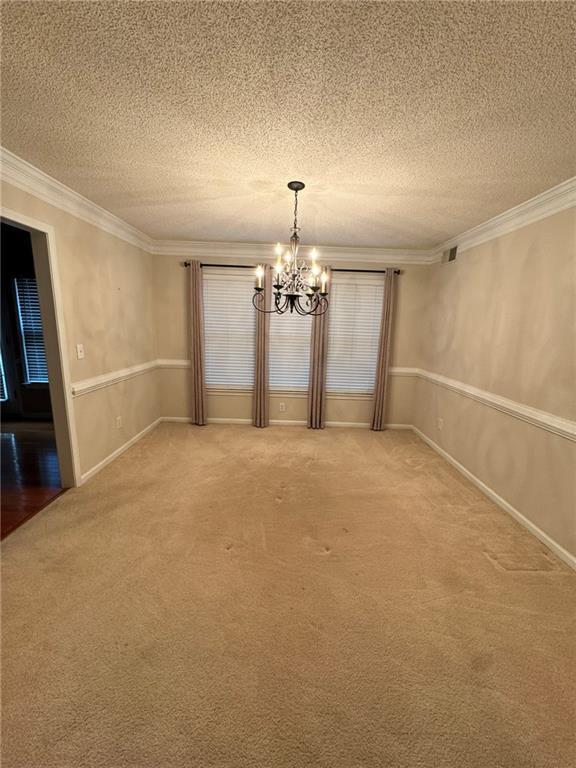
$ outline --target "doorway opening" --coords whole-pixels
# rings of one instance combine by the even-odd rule
[[[1,222],[1,295],[2,329],[0,360],[1,385],[0,389],[1,417],[2,513],[1,534],[3,538],[45,506],[63,491],[58,461],[41,313],[30,232]]]
[[[1,224],[1,311],[2,327],[0,353],[0,382],[2,501],[1,534],[2,539],[44,508],[67,488],[77,484],[69,400],[66,385],[66,368],[62,360],[62,340],[59,335],[48,233],[35,231],[18,223],[2,219]]]

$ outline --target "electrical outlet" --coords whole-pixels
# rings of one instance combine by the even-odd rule
[[[119,429],[122,427],[122,418],[121,416],[117,416],[116,419],[116,428]]]
[[[437,420],[437,424],[438,430],[442,430],[444,425],[444,419],[440,417]]]
[[[286,406],[285,402],[280,402],[279,405],[279,411],[282,412],[286,412]]]
[[[77,344],[76,345],[76,349],[77,359],[79,360],[84,359],[85,355],[84,347],[83,344],[79,343]]]

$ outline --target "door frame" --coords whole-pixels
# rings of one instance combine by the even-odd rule
[[[66,336],[65,322],[59,274],[55,231],[53,226],[5,207],[0,207],[0,219],[6,223],[29,232],[31,236],[33,255],[41,309],[55,434],[61,478],[63,487],[78,487],[81,483],[80,464]]]

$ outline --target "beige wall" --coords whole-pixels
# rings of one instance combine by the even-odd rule
[[[155,345],[153,291],[153,256],[98,228],[6,183],[2,183],[2,207],[54,227],[71,379],[75,382],[155,359]],[[151,373],[74,399],[74,411],[78,437],[81,473],[85,473],[134,436],[144,427],[149,416],[159,417],[155,375]],[[141,387],[146,387],[151,399],[139,416],[135,405],[139,400]],[[76,343],[83,343],[86,357],[78,361],[75,352]],[[122,417],[122,428],[116,428],[116,416]]]
[[[419,367],[564,418],[576,419],[576,246],[576,210],[570,209],[459,254],[454,262],[425,267],[426,299],[418,341]],[[427,381],[418,380],[413,410],[414,424],[483,482],[569,552],[576,553],[576,443]],[[440,430],[438,419],[444,420]]]
[[[454,262],[433,265],[426,269],[425,304],[420,326],[418,355],[421,368],[456,379],[530,406],[576,420],[576,343],[576,209],[572,208],[463,252]]]

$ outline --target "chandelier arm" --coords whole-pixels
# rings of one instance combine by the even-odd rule
[[[255,309],[260,312],[266,314],[271,314],[276,312],[276,309],[266,310],[257,305],[262,303],[264,296],[263,292],[256,292],[252,298],[252,303]]]
[[[287,311],[289,304],[288,299],[286,295],[280,295],[277,300],[276,307],[275,311],[279,314],[283,314]],[[281,303],[280,298],[284,299]]]
[[[304,316],[310,314],[310,312],[303,307],[300,302],[300,297],[298,297],[294,303],[294,307],[296,311],[299,315]]]
[[[306,314],[312,314],[317,306],[317,302],[314,294],[306,294],[306,305],[307,309]]]
[[[329,305],[328,300],[324,297],[320,297],[315,310],[308,313],[314,316],[320,316],[326,313],[328,309]],[[321,311],[315,311],[321,307],[322,307]]]

